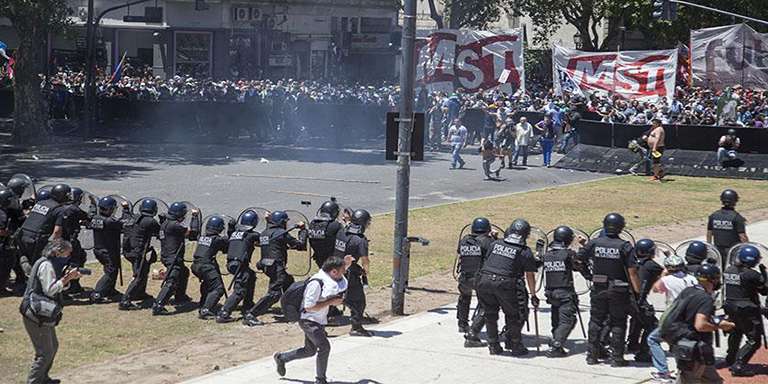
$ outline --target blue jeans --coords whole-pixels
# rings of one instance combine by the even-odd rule
[[[522,152],[523,160],[523,165],[527,165],[528,149],[528,145],[518,145],[515,151],[515,152],[513,160],[513,164],[517,164],[519,156]]]
[[[552,152],[554,145],[554,139],[545,138],[541,138],[540,140],[542,148],[543,158],[543,166],[547,166],[551,165],[551,158]]]
[[[574,130],[569,131],[571,132],[565,133],[561,143],[560,150],[561,152],[565,153],[567,147],[570,140],[574,141],[574,145],[577,145],[579,140],[578,133]]]
[[[664,350],[661,345],[662,338],[661,340],[660,328],[656,328],[655,330],[650,333],[647,339],[647,343],[649,347],[652,358],[652,363],[654,367],[659,373],[664,374],[669,374],[669,369],[666,358],[666,354]]]
[[[452,153],[452,159],[451,166],[452,168],[456,168],[457,166],[461,166],[460,167],[464,165],[465,161],[461,158],[460,153],[462,146],[459,144],[453,144]]]

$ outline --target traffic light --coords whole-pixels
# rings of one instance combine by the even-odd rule
[[[653,0],[653,8],[652,17],[657,20],[672,20],[676,19],[677,13],[677,8],[678,4],[670,1],[671,0]]]

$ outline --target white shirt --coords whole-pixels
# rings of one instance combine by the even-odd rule
[[[309,308],[314,306],[319,302],[325,301],[334,296],[336,296],[347,290],[347,281],[345,277],[338,281],[334,280],[325,272],[321,270],[311,277],[311,279],[318,279],[323,281],[322,292],[320,292],[320,283],[316,281],[310,281],[305,288],[303,303],[301,308]],[[305,320],[309,320],[323,325],[327,324],[329,307],[326,306],[317,311],[302,311],[300,318]]]
[[[448,135],[450,139],[450,143],[453,145],[464,145],[466,138],[468,132],[465,126],[461,125],[461,126],[452,125],[449,129]]]
[[[516,145],[521,146],[519,145],[528,146],[533,136],[533,129],[530,123],[526,122],[525,124],[519,123],[516,126],[516,135],[515,142],[516,140]]]
[[[695,277],[683,272],[677,272],[663,277],[662,276],[659,286],[659,291],[666,294],[666,303],[668,304],[674,301],[684,289],[698,284],[698,281]]]

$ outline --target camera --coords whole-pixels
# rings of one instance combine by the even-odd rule
[[[92,270],[87,268],[77,268],[78,272],[82,275],[92,275]]]

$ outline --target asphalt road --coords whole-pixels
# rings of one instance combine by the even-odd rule
[[[383,151],[376,149],[318,149],[283,147],[216,145],[155,145],[91,143],[63,148],[43,148],[20,154],[1,156],[0,180],[5,181],[15,172],[24,172],[36,178],[39,186],[61,182],[81,187],[98,196],[119,193],[133,200],[146,196],[154,196],[169,202],[187,200],[196,204],[207,215],[215,212],[235,216],[246,207],[257,206],[273,209],[295,209],[311,216],[322,202],[335,195],[344,206],[365,208],[376,214],[394,210],[396,163],[385,161]],[[438,152],[426,153],[426,160],[412,165],[411,207],[420,207],[542,188],[600,178],[605,175],[531,166],[526,169],[504,170],[501,175],[502,181],[483,181],[481,160],[474,149],[468,149],[466,170],[449,170],[451,154]],[[540,155],[529,158],[529,164],[542,164]],[[312,207],[301,206],[301,200],[312,201]]]

